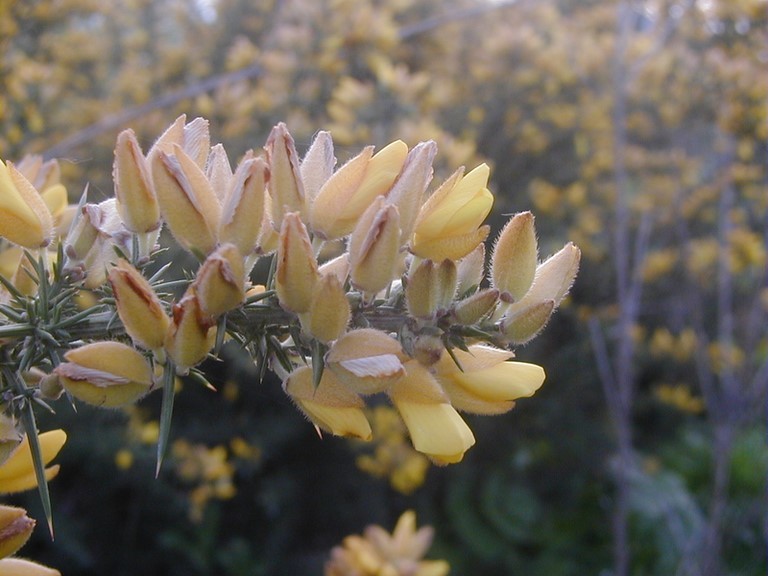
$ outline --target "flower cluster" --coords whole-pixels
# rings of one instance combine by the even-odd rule
[[[416,515],[411,509],[401,515],[391,535],[379,525],[369,525],[362,536],[354,535],[347,536],[341,545],[333,548],[324,571],[325,576],[446,576],[451,568],[445,560],[424,560],[423,557],[431,545],[434,533],[432,527],[426,525],[416,530]]]
[[[178,118],[145,154],[131,129],[118,135],[113,170],[115,197],[96,205],[84,201],[70,211],[66,227],[55,224],[66,209],[48,185],[41,194],[31,180],[9,162],[0,168],[0,234],[12,243],[41,255],[37,267],[31,252],[17,264],[33,270],[5,275],[7,333],[30,336],[14,349],[27,359],[17,365],[21,373],[37,364],[43,374],[30,385],[49,400],[62,392],[95,405],[120,406],[134,401],[164,382],[164,414],[170,414],[175,375],[195,373],[197,365],[229,339],[248,351],[263,373],[269,367],[282,378],[284,391],[317,428],[334,434],[369,439],[372,433],[364,410],[368,396],[386,396],[401,415],[415,448],[437,463],[457,463],[476,439],[459,413],[498,414],[508,411],[518,398],[531,396],[545,380],[542,367],[513,361],[512,346],[526,343],[538,334],[569,290],[578,269],[580,251],[571,244],[540,263],[533,217],[529,212],[515,213],[494,241],[487,278],[484,245],[491,228],[483,223],[493,205],[487,165],[458,170],[430,192],[436,144],[425,141],[411,148],[399,140],[376,152],[371,145],[337,168],[331,134],[319,132],[301,159],[285,124],[275,126],[261,152],[248,151],[233,169],[223,145],[211,146],[207,120]],[[161,227],[167,228],[178,246],[201,262],[190,279],[167,279],[167,268],[152,271]],[[77,286],[93,289],[101,301],[85,311],[63,307]],[[259,258],[271,258],[272,268],[261,284],[252,284],[252,271]],[[37,301],[35,323],[21,310],[31,299]],[[23,291],[19,277],[34,279],[34,289]],[[162,288],[182,284],[183,292],[173,297]],[[63,349],[63,359],[46,352],[52,347]]]

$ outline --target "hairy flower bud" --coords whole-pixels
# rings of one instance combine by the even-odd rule
[[[323,186],[332,175],[336,161],[331,133],[325,131],[318,131],[301,162],[299,170],[307,201],[311,206]]]
[[[101,341],[85,345],[67,352],[64,357],[67,361],[57,366],[54,372],[61,378],[64,388],[75,397],[92,405],[108,407],[115,407],[135,402],[149,391],[153,384],[151,368],[143,355],[131,347],[118,342],[108,341]]]
[[[164,346],[167,353],[173,360],[178,368],[183,371],[203,361],[214,344],[215,334],[215,320],[202,311],[198,298],[194,293],[188,292],[172,309],[172,321],[165,336]]]
[[[392,280],[398,263],[400,230],[398,209],[394,206],[385,204],[383,197],[379,196],[363,214],[353,232],[349,242],[350,279],[355,287],[368,294],[374,294],[387,287]]]
[[[234,244],[223,244],[208,256],[198,271],[195,279],[191,286],[197,297],[202,312],[207,315],[216,318],[240,305],[245,297],[245,274],[242,255]]]
[[[555,308],[555,300],[544,300],[539,302],[533,302],[526,306],[518,306],[508,311],[502,318],[499,327],[511,344],[522,345],[533,339],[547,324]]]
[[[499,298],[499,291],[494,288],[489,288],[478,291],[455,304],[453,312],[457,323],[464,325],[471,325],[478,322],[491,312],[497,303]]]
[[[228,242],[237,246],[243,256],[248,256],[256,249],[264,217],[265,188],[269,177],[268,166],[262,158],[248,158],[241,162],[232,178],[223,203],[219,233],[220,243]]]
[[[342,284],[335,275],[331,274],[321,277],[314,292],[309,312],[301,317],[302,325],[314,338],[325,343],[338,339],[346,330],[351,314],[349,303]]]
[[[307,209],[303,184],[299,172],[299,163],[294,141],[285,124],[281,122],[272,129],[265,145],[270,173],[270,177],[268,189],[272,199],[272,224],[275,230],[280,230],[283,218],[287,213],[294,212],[301,214],[302,220],[306,217]]]
[[[275,277],[275,287],[281,306],[290,311],[297,313],[307,312],[310,308],[314,291],[319,277],[317,262],[313,252],[307,229],[301,220],[299,213],[291,212],[284,216],[281,229],[277,251],[277,261]]]
[[[538,254],[538,248],[534,225],[534,216],[529,212],[523,212],[514,215],[506,224],[495,243],[491,263],[491,275],[493,286],[500,291],[502,299],[508,302],[514,302],[522,299],[531,287],[536,273]]]
[[[126,331],[136,344],[144,348],[152,350],[162,348],[165,334],[168,328],[170,321],[158,297],[149,283],[138,270],[125,260],[120,259],[107,275],[114,294],[118,314]]]
[[[173,155],[160,150],[157,154],[151,166],[153,180],[162,215],[169,229],[181,247],[203,255],[210,253],[216,245],[221,209],[219,202],[204,172],[186,152],[176,143],[173,147]]]
[[[137,233],[146,233],[156,230],[160,225],[160,209],[147,162],[141,150],[133,130],[129,129],[119,133],[114,153],[113,175],[115,194],[117,201],[117,209],[126,227],[130,230]]]

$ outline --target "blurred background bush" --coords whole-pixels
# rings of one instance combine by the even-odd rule
[[[446,177],[456,166],[490,162],[497,201],[491,223],[498,230],[504,213],[533,209],[544,256],[571,239],[583,250],[582,270],[569,300],[542,336],[516,356],[546,367],[546,386],[507,415],[469,422],[479,439],[462,464],[437,469],[418,457],[385,407],[376,409],[377,445],[318,437],[271,379],[259,384],[255,368],[232,347],[206,368],[217,391],[184,381],[177,401],[170,460],[157,481],[153,477],[159,398],[151,396],[131,411],[62,410],[41,420],[41,428],[64,427],[70,438],[60,458],[63,470],[52,485],[57,541],[40,528],[25,553],[70,575],[135,574],[246,576],[320,574],[331,547],[371,522],[390,528],[407,507],[437,530],[431,557],[450,560],[455,575],[754,575],[766,573],[768,449],[766,445],[768,161],[768,5],[765,0],[341,0],[13,0],[0,2],[0,157],[13,160],[31,152],[58,158],[72,200],[88,185],[92,202],[111,196],[112,149],[118,131],[131,125],[146,147],[179,113],[210,118],[213,139],[235,155],[261,146],[274,123],[285,120],[303,153],[317,129],[331,130],[340,163],[367,144],[434,139],[439,145],[437,177]],[[35,494],[14,499],[41,518]]]

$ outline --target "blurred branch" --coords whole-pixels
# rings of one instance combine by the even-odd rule
[[[263,69],[258,63],[236,71],[216,75],[195,81],[184,87],[167,93],[146,103],[126,109],[106,117],[78,131],[42,152],[45,159],[64,157],[72,150],[103,134],[117,129],[132,121],[156,110],[169,107],[183,100],[192,98],[230,84],[246,80],[256,79],[263,75]],[[400,40],[405,41],[453,22],[470,19],[497,10],[523,4],[523,0],[509,0],[491,4],[487,4],[472,8],[452,11],[438,17],[428,18],[410,25],[403,26],[399,32]]]

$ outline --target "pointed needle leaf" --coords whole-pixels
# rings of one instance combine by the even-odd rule
[[[168,359],[164,367],[162,387],[163,385],[163,391],[159,433],[157,450],[156,479],[159,475],[160,469],[166,452],[170,435],[170,429],[173,409],[175,386],[175,367],[172,361]]]

